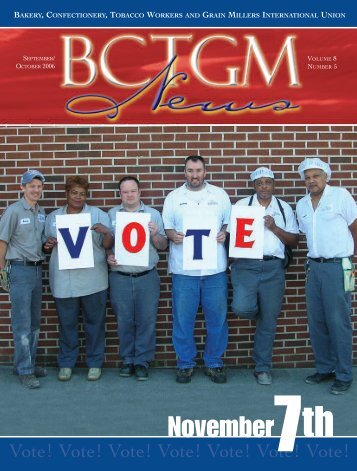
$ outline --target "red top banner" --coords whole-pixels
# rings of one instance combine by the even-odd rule
[[[0,124],[7,124],[238,124],[351,123],[355,118],[356,96],[354,92],[356,72],[357,33],[356,29],[228,29],[170,29],[78,29],[3,29],[0,33],[2,65],[0,96],[1,101]]]

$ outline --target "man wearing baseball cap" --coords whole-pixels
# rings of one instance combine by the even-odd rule
[[[42,173],[37,170],[28,170],[22,175],[21,182],[22,198],[8,207],[3,214],[0,221],[0,269],[4,269],[6,264],[10,264],[10,284],[11,318],[14,341],[14,372],[24,386],[30,389],[38,388],[40,385],[38,377],[46,376],[46,371],[42,368],[35,366],[36,354],[40,325],[41,302],[42,292],[42,263],[44,256],[42,250],[42,245],[44,241],[45,212],[37,203],[41,197],[45,179]]]
[[[297,214],[300,231],[306,235],[308,250],[306,268],[306,291],[307,311],[310,337],[315,359],[316,373],[304,379],[309,384],[316,384],[330,380],[334,380],[330,390],[331,394],[342,394],[348,390],[352,382],[352,329],[350,317],[351,309],[351,291],[354,291],[352,257],[357,252],[357,206],[352,196],[346,189],[331,186],[327,184],[331,177],[331,170],[328,164],[317,158],[308,158],[300,164],[298,171],[308,190],[308,194],[297,203]]]
[[[272,381],[271,370],[273,346],[275,337],[277,319],[281,309],[285,288],[285,246],[295,247],[298,242],[298,227],[291,207],[285,202],[273,196],[275,176],[269,168],[259,167],[250,176],[255,191],[254,195],[240,200],[235,204],[245,206],[260,206],[265,209],[264,224],[264,242],[262,259],[236,259],[231,266],[231,280],[233,288],[233,295],[232,308],[237,316],[247,319],[256,319],[256,327],[254,343],[253,359],[255,363],[255,376],[259,385],[270,385]]]

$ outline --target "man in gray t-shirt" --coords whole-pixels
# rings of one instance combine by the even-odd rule
[[[41,197],[45,179],[41,172],[34,170],[29,170],[21,177],[21,189],[24,195],[19,201],[9,206],[2,215],[0,222],[0,269],[4,269],[6,264],[10,264],[10,284],[11,318],[14,341],[14,373],[18,375],[20,382],[26,387],[32,389],[40,387],[38,377],[46,376],[46,372],[43,368],[35,367],[36,354],[39,335],[42,293],[42,264],[43,258],[42,245],[44,241],[45,212],[37,203]]]
[[[160,213],[155,209],[145,205],[140,200],[140,185],[138,180],[130,175],[120,179],[119,188],[122,204],[111,209],[108,214],[114,231],[117,212],[127,212],[150,213],[149,229],[150,233],[149,262],[148,267],[122,265],[115,258],[114,254],[108,255],[108,260],[111,270],[109,277],[111,305],[117,318],[118,326],[118,334],[120,342],[120,355],[123,360],[123,366],[120,371],[120,376],[125,377],[131,376],[135,373],[136,379],[140,381],[148,379],[148,370],[149,362],[154,358],[156,334],[156,320],[160,291],[160,281],[156,268],[159,258],[156,250],[166,250],[167,242]]]

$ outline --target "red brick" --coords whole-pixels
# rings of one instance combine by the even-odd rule
[[[250,172],[260,165],[270,165],[276,174],[276,194],[293,204],[306,194],[306,189],[297,172],[297,167],[304,157],[320,155],[331,164],[333,172],[332,184],[347,186],[356,197],[357,165],[354,160],[357,155],[357,126],[281,126],[233,125],[158,126],[43,127],[23,127],[0,128],[0,199],[2,209],[20,197],[19,180],[24,170],[32,166],[40,168],[48,175],[43,205],[50,211],[65,203],[63,186],[66,176],[77,173],[88,174],[91,185],[91,202],[106,210],[119,203],[116,183],[122,175],[129,172],[139,176],[142,183],[142,197],[144,202],[153,205],[161,212],[165,196],[184,182],[183,169],[184,158],[191,154],[201,154],[206,157],[208,175],[212,182],[225,188],[234,202],[251,193]],[[312,367],[313,357],[307,329],[304,264],[306,257],[306,244],[303,236],[293,262],[287,273],[286,295],[279,320],[273,358],[274,367]],[[160,254],[161,295],[157,323],[158,346],[154,366],[175,367],[176,361],[171,341],[172,325],[171,278],[167,273],[167,251]],[[252,368],[253,362],[251,357],[254,338],[254,323],[242,320],[229,313],[229,343],[225,357],[226,365]],[[40,361],[55,366],[58,347],[58,320],[46,278],[44,292],[42,327],[39,351]],[[10,364],[13,348],[9,311],[10,305],[7,294],[0,294],[1,309],[0,320],[0,333],[2,340],[0,363]],[[119,364],[116,322],[108,303],[106,354],[105,365],[115,367]],[[201,311],[197,317],[195,334],[199,353],[202,357],[205,332],[203,316]],[[88,144],[85,150],[66,151],[66,144]],[[81,345],[79,365],[84,365],[84,349]],[[357,337],[354,341],[354,361],[357,361]],[[357,317],[355,313],[351,320],[357,327]],[[357,301],[354,294],[353,307],[356,313]],[[47,264],[44,275],[48,276]]]

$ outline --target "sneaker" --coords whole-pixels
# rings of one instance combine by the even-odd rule
[[[178,369],[176,375],[176,382],[179,383],[183,384],[188,383],[192,380],[191,379],[193,372],[193,368],[185,368],[183,369]]]
[[[263,385],[271,385],[272,383],[272,376],[270,372],[254,372],[254,376],[255,376],[258,383],[258,384]]]
[[[36,378],[46,377],[47,375],[48,374],[46,369],[42,367],[38,366],[37,365],[34,369],[34,374]]]
[[[148,368],[142,365],[135,365],[135,375],[137,380],[140,381],[144,381],[148,379]]]
[[[332,394],[337,395],[344,394],[350,387],[352,383],[352,381],[347,382],[338,380],[335,380],[331,387],[330,392]]]
[[[47,375],[48,374],[46,369],[38,366],[37,365],[34,369],[34,373],[33,373],[36,378],[46,377]],[[13,374],[17,376],[20,374],[18,372],[15,367],[13,370]]]
[[[133,375],[135,370],[134,365],[132,364],[124,364],[122,368],[121,368],[119,372],[119,376],[124,377],[129,377]]]
[[[329,373],[316,373],[313,375],[306,377],[305,382],[305,383],[310,384],[318,384],[322,382],[335,379],[335,373],[331,372]]]
[[[211,380],[215,383],[220,383],[218,384],[226,383],[227,380],[225,370],[221,367],[216,367],[212,368],[206,367],[205,370],[205,374],[210,377]]]
[[[87,377],[88,381],[96,381],[100,379],[102,372],[101,368],[93,367],[89,369]]]
[[[71,378],[72,374],[72,370],[71,368],[63,367],[65,368],[60,368],[59,371],[58,376],[58,380],[63,381],[69,381]]]
[[[29,389],[36,389],[40,387],[40,383],[38,379],[36,378],[34,374],[28,374],[26,375],[18,375],[19,380],[23,386]]]

